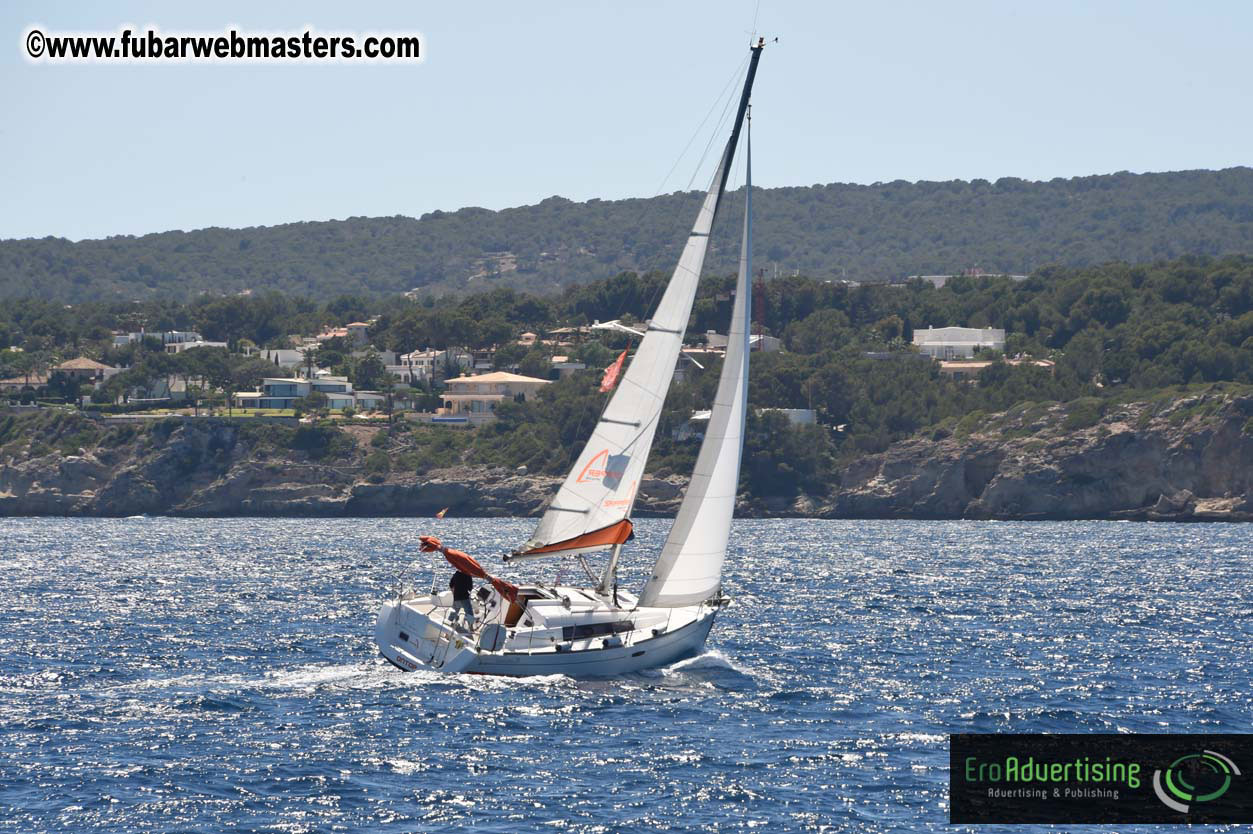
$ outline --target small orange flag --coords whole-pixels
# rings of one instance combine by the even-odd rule
[[[442,519],[448,511],[450,507],[445,507],[436,513],[435,516],[438,519]]]
[[[613,390],[619,377],[620,373],[628,352],[629,348],[622,352],[614,362],[606,368],[599,390],[603,393],[607,393]]]

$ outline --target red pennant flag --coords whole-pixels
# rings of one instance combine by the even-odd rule
[[[611,365],[607,367],[599,389],[603,393],[607,393],[613,390],[618,380],[623,365],[629,349],[625,349]]]

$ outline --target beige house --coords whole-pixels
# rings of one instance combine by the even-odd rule
[[[368,341],[368,331],[370,324],[366,322],[352,322],[345,326],[346,333],[355,345],[365,345]]]
[[[63,373],[80,381],[100,382],[120,372],[120,369],[108,365],[86,357],[78,357],[55,366],[52,370]]]
[[[546,380],[505,372],[495,372],[474,376],[463,376],[445,381],[446,389],[442,395],[445,415],[484,419],[490,417],[499,403],[504,400],[529,399],[535,396],[542,387],[550,383]]]
[[[30,373],[32,374],[5,379],[0,379],[0,393],[11,394],[18,394],[28,388],[33,390],[45,386],[49,380],[48,375],[41,373]]]

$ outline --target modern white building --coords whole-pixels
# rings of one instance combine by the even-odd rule
[[[113,346],[119,347],[148,338],[160,339],[162,346],[187,342],[204,342],[203,337],[199,333],[192,331],[179,331],[147,332],[142,330],[138,332],[118,333],[113,334]]]
[[[434,381],[442,370],[446,361],[446,351],[426,350],[418,350],[399,356],[396,363],[387,365],[388,372],[402,382],[409,384],[419,384]]]
[[[289,409],[294,407],[295,402],[315,391],[325,394],[327,398],[327,409],[338,410],[349,407],[357,409],[358,403],[350,382],[344,377],[328,376],[311,380],[300,378],[264,378],[260,390],[255,392],[240,392],[235,395],[235,406],[242,408],[265,409]]]
[[[355,403],[355,409],[359,411],[376,411],[385,409],[387,399],[385,394],[379,392],[369,391],[354,391]]]
[[[695,438],[702,438],[707,429],[712,414],[712,410],[695,410],[686,422],[681,424],[672,431],[672,437],[677,441],[684,441]],[[817,425],[817,412],[813,409],[768,407],[755,409],[758,415],[770,412],[782,414],[794,426]]]
[[[817,421],[816,410],[807,408],[781,408],[768,407],[758,409],[758,414],[770,412],[781,414],[787,418],[790,424],[795,426],[816,425]]]
[[[928,327],[924,330],[915,330],[913,336],[913,344],[919,348],[919,352],[938,360],[946,360],[973,357],[976,352],[982,349],[1004,351],[1006,334],[1004,329],[990,328],[944,327],[940,328]]]

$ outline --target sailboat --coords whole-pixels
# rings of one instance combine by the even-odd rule
[[[710,237],[748,112],[751,90],[765,39],[753,44],[732,130],[675,270],[633,356],[582,451],[529,540],[504,558],[506,562],[574,556],[585,563],[589,553],[609,553],[596,587],[517,585],[489,574],[475,559],[429,535],[422,537],[422,550],[441,552],[456,569],[487,581],[472,601],[473,623],[448,591],[421,594],[402,585],[380,607],[374,636],[384,658],[403,670],[426,668],[452,674],[614,676],[671,663],[701,651],[718,613],[730,600],[722,593],[721,572],[729,540],[741,459],[747,402],[751,293],[751,142],[746,138],[746,202],[737,282],[726,353],[709,422],[686,493],[648,579],[639,595],[618,587],[617,572],[621,550],[633,537],[630,517],[689,320]]]

